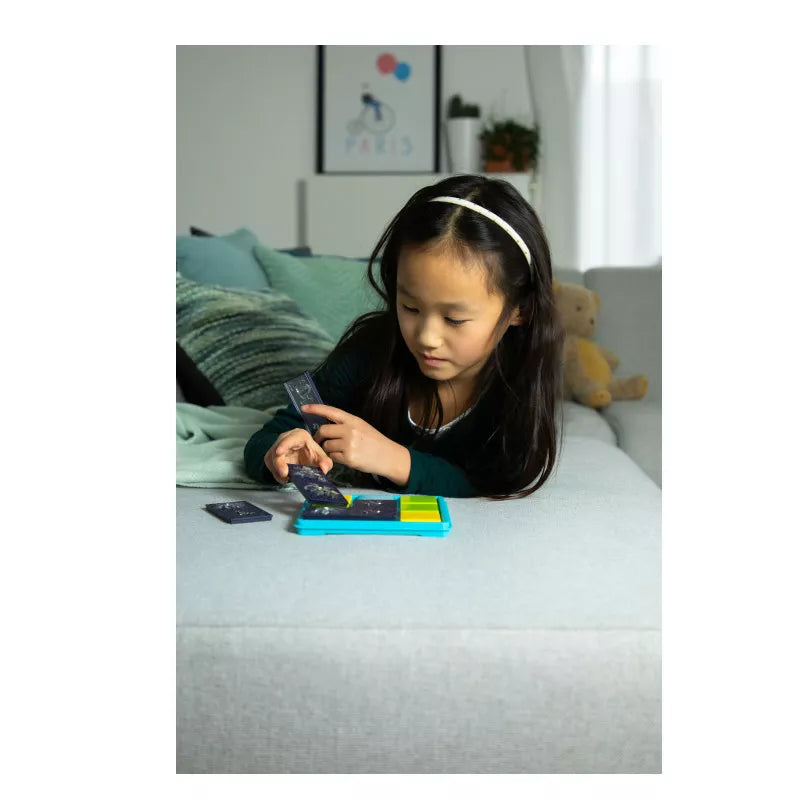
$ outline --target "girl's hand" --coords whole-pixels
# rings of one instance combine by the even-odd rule
[[[302,407],[303,411],[321,416],[330,420],[330,424],[321,425],[314,437],[315,442],[320,442],[325,453],[337,462],[366,473],[371,473],[385,477],[401,487],[408,483],[410,472],[410,455],[408,449],[389,439],[362,419],[337,408],[320,404],[309,404]]]
[[[285,484],[289,475],[288,464],[296,464],[310,466],[318,466],[325,474],[332,468],[333,462],[312,437],[308,430],[298,428],[282,433],[264,457],[264,462],[277,482]]]

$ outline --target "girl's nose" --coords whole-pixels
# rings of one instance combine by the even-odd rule
[[[435,321],[430,318],[424,318],[420,317],[417,333],[417,339],[420,347],[426,350],[435,350],[441,343],[441,336]]]

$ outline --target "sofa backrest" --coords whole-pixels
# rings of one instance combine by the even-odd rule
[[[562,283],[566,283],[584,285],[584,273],[576,269],[568,268],[561,268],[557,267],[553,269],[553,279]]]
[[[596,341],[619,355],[620,363],[617,372],[621,377],[642,373],[649,379],[647,398],[660,400],[662,387],[662,348],[661,267],[650,267],[604,267],[592,268],[583,274],[583,283],[598,294],[600,302],[596,331]]]

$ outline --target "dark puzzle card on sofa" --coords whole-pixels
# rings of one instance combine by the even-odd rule
[[[312,436],[315,435],[320,426],[329,422],[326,418],[316,415],[303,412],[300,407],[305,404],[324,404],[309,372],[305,371],[304,373],[284,383],[284,387],[288,394],[292,403]]]
[[[233,524],[240,523],[260,521],[268,521],[272,519],[272,514],[246,501],[231,502],[208,504],[205,506],[206,510],[223,521]]]
[[[318,504],[330,506],[348,506],[348,501],[326,476],[319,467],[290,464],[288,466],[290,479],[305,498],[313,504]]]

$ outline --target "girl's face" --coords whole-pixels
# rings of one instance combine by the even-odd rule
[[[497,331],[497,325],[504,307],[504,300],[500,294],[488,291],[486,270],[478,261],[461,261],[445,248],[431,250],[407,247],[401,250],[398,262],[396,303],[399,326],[405,343],[425,375],[438,381],[449,381],[471,390],[477,375],[490,356],[494,347],[509,326],[521,324],[517,311]]]

